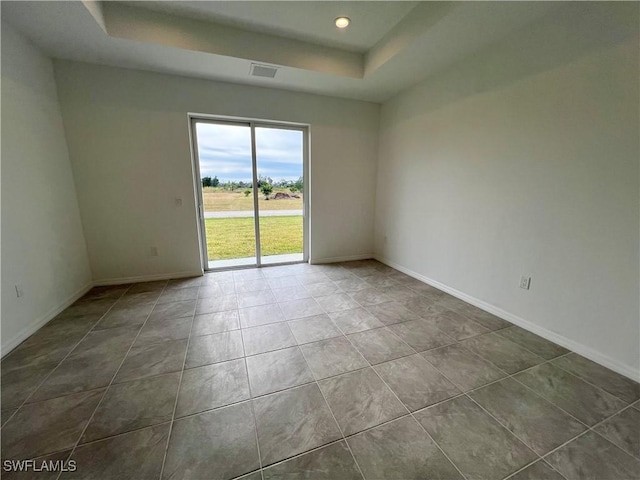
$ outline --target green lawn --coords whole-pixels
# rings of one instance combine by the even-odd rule
[[[210,218],[205,220],[208,255],[210,261],[255,256],[255,241],[254,218],[249,217],[245,218]],[[280,217],[261,217],[260,222],[261,248],[263,256],[284,254],[303,253],[303,216],[282,216]]]

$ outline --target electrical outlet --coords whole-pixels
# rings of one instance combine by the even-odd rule
[[[155,257],[159,256],[159,254],[158,247],[154,246],[151,246],[150,249],[150,255]]]
[[[519,285],[521,289],[529,290],[530,289],[531,277],[525,276],[521,276],[520,281],[520,285]]]
[[[22,284],[16,284],[15,287],[17,297],[19,298],[25,295],[24,294],[24,293]]]

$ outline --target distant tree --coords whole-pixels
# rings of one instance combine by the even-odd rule
[[[220,182],[217,176],[214,176],[213,179],[210,179],[211,183],[210,187],[211,186],[214,187],[218,187]]]
[[[202,178],[202,183],[203,187],[211,187],[212,185],[212,178],[209,176],[207,176]]]
[[[267,183],[263,183],[261,187],[260,188],[261,191],[265,197],[265,198],[267,201],[269,196],[273,191],[273,187],[271,184]]]
[[[304,188],[303,181],[303,177],[299,177],[298,180],[293,183],[293,187],[298,191],[303,192],[303,186]]]
[[[249,189],[245,189],[243,193],[244,193],[245,197],[247,197],[251,194],[251,190]]]

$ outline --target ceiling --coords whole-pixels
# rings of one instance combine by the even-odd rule
[[[317,1],[306,2],[284,1],[181,1],[177,2],[159,1],[122,2],[140,8],[191,18],[210,21],[240,28],[357,52],[364,53],[372,47],[416,6],[420,2],[390,1],[363,1],[353,2]],[[339,16],[346,16],[355,20],[349,28],[342,30],[336,28],[333,22]]]
[[[51,57],[203,78],[381,102],[560,7],[558,2],[323,2],[305,1],[281,2],[259,1],[250,2],[164,1],[135,2],[86,0],[53,2],[2,1],[2,18],[28,37]],[[270,79],[249,76],[251,62],[279,66],[277,77]],[[332,20],[341,15],[349,16],[353,23],[345,30],[338,30]]]

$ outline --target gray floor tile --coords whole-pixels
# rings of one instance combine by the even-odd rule
[[[392,325],[387,327],[418,352],[429,350],[454,343],[456,341],[437,328],[433,322],[427,319],[419,319],[421,320],[410,321]]]
[[[99,321],[94,330],[100,330],[120,327],[125,326],[129,326],[133,327],[142,325],[150,314],[153,308],[153,304],[149,304],[145,305],[133,306],[114,307]]]
[[[526,387],[512,379],[508,378],[470,393],[471,397],[539,455],[545,454],[586,430],[587,427],[553,405]]]
[[[321,272],[313,273],[299,274],[295,275],[295,276],[299,283],[305,285],[309,285],[315,283],[320,283],[329,281],[329,278]]]
[[[112,351],[117,350],[127,349],[131,346],[137,335],[140,329],[138,326],[133,327],[129,326],[91,332],[72,350],[71,355],[77,355],[87,353],[102,353],[107,354]]]
[[[363,480],[350,451],[343,440],[321,448],[267,468],[263,472],[264,480],[306,479],[313,480]]]
[[[421,353],[425,358],[449,379],[465,391],[473,389],[494,381],[506,376],[507,374],[488,362],[470,352],[459,344],[455,344]]]
[[[242,339],[242,335],[240,330],[235,330],[204,336],[200,336],[191,338],[187,354],[185,368],[191,368],[199,366],[221,362],[243,357],[244,353]]]
[[[251,389],[251,393],[254,397],[281,390],[314,381],[314,377],[309,369],[303,356],[298,347],[294,347],[253,356],[246,358],[248,372]]]
[[[17,410],[17,408],[11,408],[7,409],[2,409],[0,412],[0,425],[4,425],[7,421]]]
[[[343,311],[359,307],[359,304],[352,299],[345,293],[338,293],[331,295],[316,297],[316,301],[320,304],[324,311],[331,313]]]
[[[115,384],[110,387],[81,439],[81,444],[110,436],[170,421],[172,417],[180,379],[180,371],[168,374],[120,384]]]
[[[247,269],[237,270],[233,271],[233,278],[236,283],[241,282],[261,279],[265,278],[265,276],[262,269],[254,268]]]
[[[441,374],[420,355],[416,354],[374,366],[376,371],[409,410],[415,411],[446,399],[461,393],[458,388]]]
[[[237,295],[232,294],[218,297],[202,298],[197,300],[197,304],[195,314],[214,313],[230,310],[234,310],[238,308]]]
[[[297,344],[289,326],[285,321],[280,323],[270,324],[262,326],[243,329],[242,333],[244,345],[245,353],[248,356],[295,346]]]
[[[297,278],[293,275],[285,275],[279,277],[267,278],[267,283],[271,289],[286,289],[300,285],[300,283]]]
[[[439,445],[445,453],[467,478],[482,479],[503,478],[521,468],[536,458],[534,453],[478,406],[466,397],[462,396],[414,413],[416,418]]]
[[[480,309],[467,304],[464,310],[459,312],[490,330],[494,331],[512,326],[511,323],[494,315]]]
[[[279,303],[282,312],[286,320],[290,320],[318,315],[325,312],[315,300],[311,298],[296,300],[295,301]]]
[[[159,478],[164,454],[169,434],[169,424],[164,424],[151,427],[80,446],[75,451],[71,457],[76,463],[77,467],[76,471],[61,474],[61,479],[77,479],[92,480],[97,478],[106,479],[129,479],[133,480]]]
[[[431,299],[421,296],[414,292],[414,295],[402,300],[397,301],[410,311],[424,318],[433,315],[442,313],[448,311],[447,308]]]
[[[229,311],[200,315],[196,315],[193,322],[192,333],[193,336],[201,336],[224,332],[225,331],[235,330],[240,328],[239,315],[237,310],[231,310]]]
[[[449,311],[427,317],[439,329],[455,340],[462,340],[486,333],[490,331],[484,327],[460,314],[452,311]]]
[[[24,406],[20,409],[2,429],[1,449],[3,459],[29,459],[70,448],[74,446],[77,441],[104,393],[104,389],[100,389],[66,396]]]
[[[178,278],[169,280],[168,285],[167,283],[166,289],[179,289],[193,287],[198,287],[203,283],[204,276],[195,276],[197,277],[192,277]]]
[[[264,290],[255,292],[239,293],[237,294],[238,306],[240,308],[244,308],[272,304],[276,303],[276,299],[270,290]]]
[[[230,361],[184,370],[176,411],[176,418],[197,413],[249,399],[249,387],[246,366],[243,358]]]
[[[521,373],[513,377],[548,400],[590,426],[603,420],[625,406],[624,402],[602,390],[590,385],[579,378],[551,364],[547,363]]]
[[[509,480],[565,480],[564,477],[554,470],[542,460],[540,460],[522,470],[516,474],[509,478]]]
[[[157,304],[160,304],[193,300],[198,299],[198,287],[184,287],[186,288],[165,289],[157,300]]]
[[[237,281],[235,283],[235,288],[237,293],[245,293],[262,291],[266,291],[270,288],[268,283],[266,279],[262,278],[257,278],[257,279]]]
[[[363,472],[366,479],[387,479],[391,480],[426,479],[464,479],[414,419],[409,416],[405,416],[384,425],[379,426],[351,437],[347,440]]]
[[[528,331],[516,326],[511,327],[500,330],[496,333],[504,337],[547,360],[563,355],[570,351]]]
[[[88,390],[104,387],[109,384],[116,373],[127,353],[129,347],[121,347],[108,352],[91,351],[67,357],[53,372],[28,400],[30,403]]]
[[[417,293],[406,286],[401,284],[390,287],[380,288],[380,290],[391,298],[393,302],[399,303],[406,307],[405,303],[409,302],[413,299],[425,299]]]
[[[234,271],[218,271],[214,272],[206,272],[202,278],[201,287],[217,283],[223,283],[234,282]]]
[[[132,347],[114,380],[117,383],[144,378],[165,373],[169,373],[179,371],[183,368],[186,348],[187,346],[187,340],[178,340],[157,344],[136,346]]]
[[[346,337],[342,336],[326,340],[299,346],[310,368],[316,379],[321,379],[366,367],[369,365],[362,355],[356,350]]]
[[[633,408],[637,408],[635,409],[640,410],[640,400],[632,404]]]
[[[13,370],[6,372],[3,369],[0,383],[1,403],[3,408],[17,407],[24,402],[53,370],[56,366],[58,362],[54,361],[52,362],[44,363]]]
[[[628,408],[607,420],[594,429],[607,439],[628,453],[640,459],[640,411],[633,408]]]
[[[571,353],[566,356],[553,361],[554,364],[572,373],[612,394],[628,403],[632,403],[640,398],[640,384],[574,353]]]
[[[285,318],[280,308],[279,304],[269,304],[269,305],[245,308],[239,310],[240,326],[244,328],[259,326],[274,323],[285,321]]]
[[[222,296],[229,295],[236,293],[235,285],[232,281],[230,282],[216,282],[207,284],[200,287],[198,291],[198,298],[207,298],[218,297]]]
[[[305,287],[306,291],[310,293],[314,297],[319,297],[342,293],[342,290],[333,282],[322,282],[308,285]]]
[[[272,292],[278,302],[284,302],[309,298],[312,296],[304,285],[296,285],[282,288],[272,289]]]
[[[548,462],[568,480],[630,480],[640,478],[640,462],[597,434],[592,431],[583,435],[545,458]]]
[[[410,311],[398,302],[388,302],[370,306],[365,309],[384,324],[388,325],[421,319],[418,315]]]
[[[462,342],[462,345],[470,351],[487,360],[508,373],[512,374],[525,369],[544,362],[544,359],[524,349],[518,345],[502,337],[496,333],[489,334],[471,338]]]
[[[136,340],[135,346],[158,343],[166,341],[185,339],[188,338],[191,330],[192,319],[189,317],[174,319],[166,319],[154,321],[148,321],[141,330]]]
[[[355,333],[376,328],[384,327],[384,324],[369,312],[363,308],[353,309],[330,314],[330,316],[334,322],[344,334],[348,334]]]
[[[136,293],[152,292],[157,291],[161,291],[165,288],[168,283],[168,280],[158,280],[160,281],[139,282],[141,283],[132,284],[128,290],[125,295],[128,295]]]
[[[344,435],[350,435],[380,424],[406,414],[407,411],[385,384],[370,367],[319,381],[318,383]]]
[[[351,298],[356,301],[359,305],[366,306],[374,305],[391,301],[393,299],[387,295],[380,290],[372,287],[369,287],[364,289],[358,290],[350,293]]]
[[[365,289],[370,287],[365,281],[355,276],[349,276],[349,277],[337,280],[335,280],[335,284],[341,289],[346,292],[352,292]]]
[[[163,319],[189,317],[194,315],[196,308],[196,300],[188,300],[190,301],[168,303],[156,305],[149,316],[149,321],[161,320]]]
[[[325,265],[326,269],[322,271],[327,277],[333,281],[346,279],[352,277],[352,274],[347,270],[340,266],[334,265]]]
[[[114,308],[129,306],[136,306],[149,305],[153,307],[157,301],[161,294],[162,290],[156,290],[152,291],[143,292],[135,293],[128,293],[123,296],[115,303]]]
[[[226,480],[255,470],[260,467],[253,416],[250,404],[247,402],[184,418],[175,421],[169,443],[163,475],[163,479],[189,479]]]
[[[388,276],[383,274],[375,275],[368,276],[364,278],[367,284],[372,287],[381,289],[394,286],[399,285],[394,279]]]
[[[412,354],[414,351],[388,328],[379,328],[349,335],[349,339],[353,344],[371,364],[377,364]]]
[[[302,344],[314,342],[343,335],[327,314],[320,315],[289,321],[288,324],[298,344]]]
[[[258,398],[253,400],[254,405],[260,450],[264,467],[279,461],[321,446],[339,439],[341,435],[333,417],[317,385],[313,383],[274,394]]]

